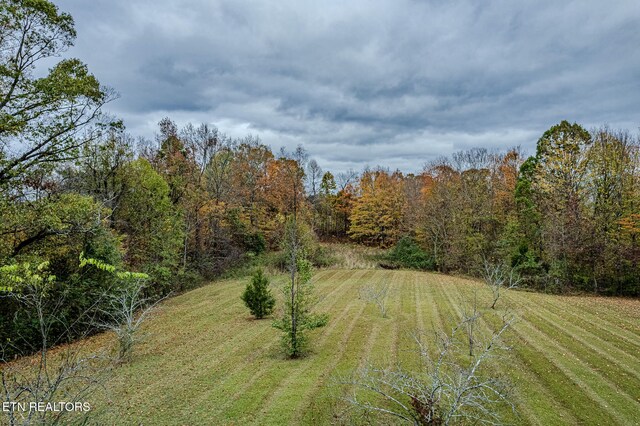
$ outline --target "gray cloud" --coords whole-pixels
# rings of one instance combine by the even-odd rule
[[[419,170],[424,162],[456,150],[479,145],[502,148],[518,145],[531,149],[540,133],[565,118],[590,127],[604,124],[636,130],[640,108],[640,33],[640,11],[635,0],[610,2],[592,1],[414,1],[406,0],[337,2],[266,1],[148,0],[61,0],[56,3],[75,17],[79,39],[69,54],[83,59],[100,80],[119,91],[122,97],[109,108],[123,118],[133,134],[151,137],[159,120],[167,114],[179,123],[210,122],[231,135],[256,134],[275,148],[303,143],[323,167],[339,169],[379,164],[408,171]]]

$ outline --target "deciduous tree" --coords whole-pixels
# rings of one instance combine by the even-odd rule
[[[9,184],[17,184],[36,169],[45,168],[49,170],[58,162],[77,158],[81,147],[98,136],[100,128],[112,124],[101,113],[102,106],[114,97],[113,93],[101,85],[82,62],[76,59],[64,59],[54,64],[43,78],[34,76],[36,66],[65,52],[74,42],[76,35],[73,19],[69,14],[60,12],[54,4],[45,0],[30,1],[8,0],[0,3],[0,106],[0,191],[6,192]],[[8,146],[21,148],[17,151],[8,151]]]

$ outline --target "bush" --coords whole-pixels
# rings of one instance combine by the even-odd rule
[[[286,272],[286,264],[287,260],[285,251],[281,250],[282,251],[277,251],[269,252],[264,258],[264,262],[267,269],[272,268],[278,271],[282,272]]]
[[[246,251],[254,254],[258,255],[266,251],[266,242],[265,238],[263,234],[258,232],[253,233],[249,233],[244,236],[244,247]]]
[[[332,266],[338,262],[338,258],[332,253],[330,248],[324,247],[318,244],[314,244],[306,249],[308,253],[308,259],[313,267],[320,268],[324,268]],[[281,251],[269,253],[269,255],[265,257],[265,264],[280,271],[285,272],[289,269],[287,264],[288,260],[286,251],[282,250]]]
[[[310,251],[309,260],[314,267],[320,268],[332,266],[336,264],[338,260],[336,256],[331,252],[331,249],[324,247],[320,245],[315,245]]]
[[[175,274],[172,268],[158,264],[148,264],[143,270],[150,278],[148,287],[145,287],[145,297],[161,297],[165,296],[171,292],[176,284],[175,279]]]
[[[260,319],[271,314],[275,305],[275,300],[269,288],[269,281],[260,268],[253,276],[251,282],[248,283],[242,296],[242,299],[246,305],[250,310],[251,314]]]
[[[435,269],[435,263],[432,257],[417,244],[413,238],[409,237],[402,237],[389,252],[388,254],[381,259],[381,266],[391,269],[406,268],[424,270],[431,270]]]
[[[205,282],[203,278],[197,271],[191,270],[179,270],[175,273],[174,280],[173,289],[173,293],[180,293],[188,291],[199,287]]]

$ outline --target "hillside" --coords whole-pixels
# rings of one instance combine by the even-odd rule
[[[313,333],[313,354],[301,360],[285,360],[279,352],[278,331],[272,328],[270,320],[254,321],[239,299],[245,280],[217,282],[167,301],[148,324],[146,341],[139,349],[132,362],[116,370],[116,376],[108,383],[106,396],[94,396],[94,421],[104,424],[189,424],[197,420],[202,424],[321,424],[354,422],[343,414],[347,405],[337,397],[348,390],[334,384],[336,375],[347,373],[368,360],[382,364],[398,361],[408,365],[415,361],[410,333],[418,329],[447,328],[454,323],[465,300],[478,288],[481,305],[488,296],[474,281],[420,272],[379,270],[321,270],[314,278],[321,299],[318,310],[330,313],[329,325]],[[518,418],[507,413],[508,421],[519,424],[639,424],[640,411],[640,301],[589,297],[565,297],[511,291],[498,307],[509,306],[519,317],[507,339],[513,350],[502,360],[503,370],[516,388]],[[358,289],[363,283],[391,282],[388,319],[383,319],[375,307],[358,298]],[[103,345],[110,336],[102,334],[92,344]]]

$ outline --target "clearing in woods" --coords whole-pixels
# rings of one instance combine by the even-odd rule
[[[247,279],[220,281],[166,301],[146,326],[147,338],[137,350],[131,363],[117,368],[104,396],[94,395],[92,420],[104,424],[314,424],[351,423],[355,419],[341,416],[347,406],[338,397],[346,390],[333,384],[334,375],[348,373],[369,360],[377,364],[400,362],[409,365],[417,359],[410,333],[416,330],[450,329],[461,315],[461,307],[477,288],[480,306],[486,309],[490,296],[480,283],[466,279],[413,271],[328,269],[317,272],[314,278],[316,293],[322,298],[316,309],[330,314],[328,325],[311,333],[312,352],[308,357],[297,360],[285,360],[279,349],[279,332],[271,327],[271,319],[253,320],[239,298]],[[507,413],[506,421],[518,424],[567,424],[634,425],[640,421],[640,301],[591,297],[564,297],[510,290],[498,303],[499,310],[507,306],[519,317],[506,338],[512,349],[501,362],[501,369],[515,386],[518,417]],[[358,298],[358,290],[362,285],[389,282],[388,318],[382,318],[376,307]],[[95,337],[92,344],[103,345],[109,334]],[[281,276],[273,281],[274,289],[283,282]],[[487,322],[481,321],[481,327],[491,327]]]

